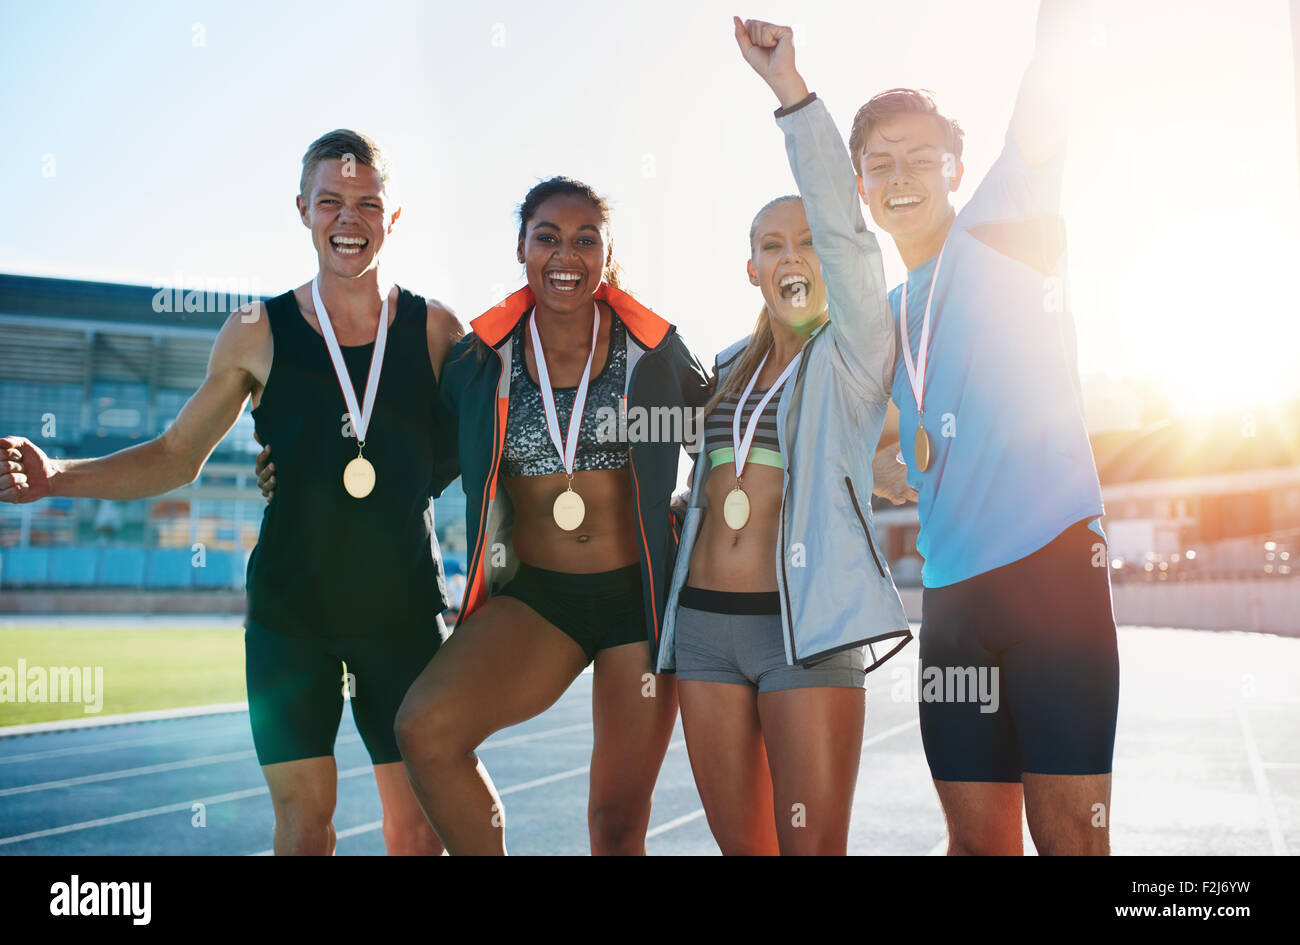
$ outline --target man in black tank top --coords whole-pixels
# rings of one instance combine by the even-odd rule
[[[231,314],[214,342],[206,379],[169,429],[152,441],[96,459],[53,460],[23,437],[0,438],[0,501],[26,502],[54,495],[128,500],[165,493],[195,480],[206,459],[234,424],[251,396],[257,440],[275,446],[276,472],[286,487],[269,501],[247,572],[246,671],[254,741],[275,809],[275,853],[333,853],[336,768],[332,751],[346,690],[374,769],[383,808],[383,833],[388,853],[442,853],[442,848],[412,794],[393,734],[394,716],[410,683],[424,668],[442,641],[446,590],[431,518],[431,501],[457,474],[454,431],[440,408],[437,387],[443,359],[463,330],[447,308],[395,287],[385,298],[378,275],[378,254],[401,211],[387,199],[388,163],[372,139],[343,129],[317,139],[305,153],[297,203],[302,221],[311,231],[320,269],[315,279],[295,290]],[[359,454],[374,474],[369,486],[353,476]],[[376,391],[367,397],[373,355],[381,348]]]

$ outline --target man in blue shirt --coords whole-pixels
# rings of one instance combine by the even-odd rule
[[[901,88],[878,94],[857,112],[849,142],[862,196],[876,223],[893,237],[908,269],[907,282],[889,294],[900,336],[892,398],[899,411],[898,435],[911,486],[918,491],[923,590],[920,715],[925,751],[949,827],[949,854],[1022,853],[1021,804],[1039,853],[1108,853],[1111,768],[1118,698],[1118,661],[1099,484],[1083,415],[1072,318],[1065,303],[1064,226],[1059,214],[1070,62],[1070,11],[1063,0],[1044,0],[1040,8],[1035,56],[1023,80],[1003,152],[959,214],[949,196],[962,185],[961,128],[940,114],[927,93]]]

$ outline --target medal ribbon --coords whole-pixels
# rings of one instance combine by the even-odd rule
[[[923,318],[917,358],[915,362],[912,355],[907,313],[908,286],[905,281],[901,295],[900,312],[900,322],[903,358],[909,381],[917,405],[918,415],[923,414],[923,404],[926,368],[928,363],[928,352],[933,294],[946,243],[946,239],[933,270]]]
[[[747,402],[750,395],[771,351],[770,347],[754,374],[749,381],[735,408],[732,423],[734,459],[737,479],[742,477],[744,468],[761,415],[772,397],[776,394],[798,364],[802,355],[802,349],[789,363],[776,381],[761,399],[748,420],[743,438],[740,432],[740,418],[742,409]]]
[[[388,294],[385,295],[380,314],[379,323],[364,396],[364,407],[359,408],[355,391],[327,312],[319,292],[317,275],[312,281],[312,296],[322,334],[324,338],[350,414],[359,447],[364,443],[378,388],[388,333]]]
[[[558,417],[545,357],[536,323],[535,308],[529,321],[531,340],[543,403],[548,432],[562,460],[566,473],[572,478],[581,421],[587,395],[588,387],[600,321],[598,306],[593,302],[594,310],[591,345],[583,375],[576,392],[569,423],[567,442],[561,439]]]

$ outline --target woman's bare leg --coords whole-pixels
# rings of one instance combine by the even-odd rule
[[[810,687],[761,693],[758,697],[758,711],[772,775],[775,819],[782,855],[846,855],[847,840],[860,758],[865,718],[865,690],[855,687]]]
[[[677,714],[676,683],[673,675],[656,675],[652,672],[648,643],[633,643],[601,650],[596,655],[593,685],[593,716],[594,738],[591,767],[588,815],[592,855],[643,855],[654,787],[666,753]]]
[[[442,845],[419,805],[407,776],[404,764],[400,761],[373,766],[382,807],[382,831],[387,854],[391,856],[438,856],[444,853]]]
[[[773,786],[759,718],[756,688],[741,684],[681,680],[678,685],[684,731],[692,769],[711,831],[724,855],[776,855],[780,852],[773,812]]]
[[[510,597],[495,597],[455,630],[411,687],[397,715],[395,729],[411,784],[419,803],[449,854],[505,854],[504,810],[489,776],[474,751],[493,732],[536,716],[556,702],[587,663],[582,647],[523,603]]]

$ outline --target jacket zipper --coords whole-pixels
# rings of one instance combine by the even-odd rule
[[[655,643],[657,647],[660,635],[660,627],[657,611],[655,584],[651,559],[645,532],[639,488],[639,479],[636,473],[634,451],[630,443],[628,449],[629,466],[634,483],[638,528],[645,567],[650,579],[649,586],[643,590],[651,605],[651,616]],[[655,348],[647,350],[638,359],[627,376],[623,408],[625,412],[635,377],[646,357],[650,356],[659,346]]]
[[[788,577],[786,572],[785,521],[785,511],[788,494],[788,482],[793,479],[792,461],[786,460],[786,483],[784,487],[780,511],[780,541],[779,552],[781,567],[781,588],[784,592],[785,619],[790,645],[790,650],[796,664],[799,662],[794,634],[793,619],[789,599]],[[822,332],[818,331],[814,336],[807,341],[801,350],[800,361],[793,383],[789,389],[793,392],[797,390],[807,366],[808,359],[802,356]]]
[[[869,528],[862,513],[850,478],[845,475],[844,480],[856,514],[861,524],[874,561],[881,577],[885,577],[885,573],[873,543]]]
[[[476,538],[476,554],[470,562],[469,574],[471,578],[471,588],[482,559],[487,528],[487,520],[491,503],[490,497],[492,484],[494,483],[501,454],[500,444],[498,436],[500,400],[495,385],[492,391],[493,402],[492,453],[488,477],[484,485],[484,496],[481,510],[478,534]],[[494,351],[497,355],[504,371],[504,364],[500,351]],[[484,594],[486,591],[486,574],[485,569],[483,574]],[[499,386],[500,375],[497,380]],[[456,620],[459,625],[460,618]]]
[[[780,537],[780,544],[779,551],[781,566],[781,581],[786,614],[785,620],[791,653],[795,663],[799,662],[793,630],[793,621],[789,599],[788,577],[786,571],[785,524],[784,511],[788,494],[788,476],[787,485],[783,492],[781,508]]]

